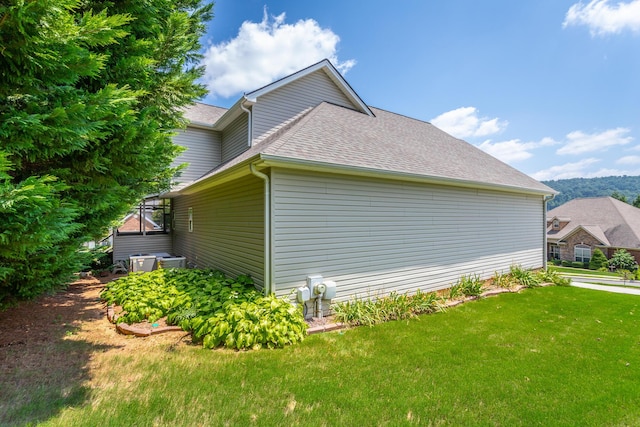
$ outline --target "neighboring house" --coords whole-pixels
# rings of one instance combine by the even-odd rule
[[[162,229],[162,226],[161,226],[148,217],[143,215],[142,220],[139,213],[129,213],[125,218],[122,225],[117,228],[117,232],[122,233],[141,233],[145,231],[158,231]]]
[[[545,221],[546,199],[557,192],[467,143],[449,135],[428,123],[366,105],[327,59],[243,96],[229,110],[198,104],[185,114],[192,124],[174,140],[187,148],[177,161],[190,163],[175,189],[163,196],[171,199],[172,229],[166,236],[142,236],[144,250],[126,249],[132,252],[166,252],[185,257],[193,266],[218,268],[231,275],[250,273],[259,288],[285,296],[304,284],[308,275],[318,274],[337,283],[336,300],[379,296],[392,292],[431,291],[451,286],[463,275],[476,274],[485,279],[516,264],[535,269],[545,265]],[[160,237],[157,251],[148,246],[155,237]]]
[[[584,198],[574,199],[549,211],[547,215],[547,235],[549,260],[555,259],[573,261],[588,262],[595,248],[600,248],[609,259],[617,249],[624,248],[634,256],[636,261],[640,262],[640,209],[611,197],[598,197],[596,198]]]

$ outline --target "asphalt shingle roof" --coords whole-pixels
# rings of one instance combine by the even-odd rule
[[[184,117],[190,121],[205,124],[213,125],[227,110],[226,108],[219,107],[196,102],[184,110]]]
[[[424,176],[531,189],[551,193],[555,191],[464,141],[453,137],[429,123],[371,107],[375,118],[350,109],[327,103],[321,103],[279,138],[263,149],[262,153],[300,160],[331,163],[337,165],[359,167]]]
[[[574,199],[549,211],[546,216],[550,220],[555,217],[571,219],[561,230],[555,231],[550,227],[547,234],[550,239],[561,240],[581,226],[596,236],[599,228],[603,233],[610,246],[628,248],[640,247],[640,209],[611,197],[600,197],[596,198],[584,198]]]
[[[248,159],[262,155],[295,161],[314,162],[322,164],[361,168],[373,171],[400,173],[421,177],[458,181],[527,190],[543,194],[555,194],[554,190],[491,156],[474,146],[448,134],[429,123],[371,107],[375,117],[343,107],[325,102],[303,113],[284,129],[252,147],[239,156],[219,166],[198,180],[207,179]]]

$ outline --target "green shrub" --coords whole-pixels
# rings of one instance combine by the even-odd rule
[[[624,249],[618,249],[613,255],[609,261],[609,265],[618,270],[629,270],[631,271],[637,269],[637,264],[634,257],[630,253]]]
[[[557,266],[558,266],[562,265],[562,261],[558,259],[554,259],[553,262],[554,265]]]
[[[227,278],[220,271],[189,269],[161,269],[148,273],[134,273],[107,284],[100,296],[109,304],[121,305],[124,311],[116,322],[136,323],[145,320],[152,322],[166,315],[168,324],[177,324],[186,331],[191,332],[194,342],[202,342],[205,348],[212,348],[220,345],[235,349],[245,349],[265,347],[273,348],[301,341],[304,337],[307,325],[300,310],[292,305],[288,300],[270,296],[264,297],[254,289],[252,279],[248,276],[240,276],[233,280]]]
[[[572,267],[572,261],[566,260],[562,260],[561,263],[562,266],[565,267]]]
[[[607,267],[608,263],[607,259],[603,252],[597,247],[593,252],[588,268],[594,270],[598,270],[603,267]]]
[[[575,261],[571,263],[571,267],[575,268],[579,268],[580,269],[584,268],[584,264],[583,262]]]

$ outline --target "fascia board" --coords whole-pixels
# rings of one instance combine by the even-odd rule
[[[443,177],[419,175],[411,173],[392,171],[387,171],[363,167],[344,165],[340,165],[332,163],[295,159],[265,154],[261,154],[260,157],[262,161],[260,165],[268,167],[279,167],[309,171],[335,173],[358,176],[398,180],[425,183],[436,184],[468,188],[491,190],[541,196],[546,196],[550,193],[539,190],[520,187],[477,182]]]
[[[250,174],[249,165],[257,158],[255,156],[237,164],[221,172],[201,178],[198,180],[194,181],[178,191],[175,195],[189,195],[210,188],[214,187],[219,185]]]
[[[585,232],[602,244],[602,245],[609,246],[606,242],[603,242],[603,241],[581,225],[578,225],[572,230],[561,238],[564,240],[568,238],[572,235],[581,230]]]
[[[239,105],[244,101],[244,98],[241,98],[231,107],[217,120],[213,126],[214,130],[222,131],[226,126],[242,114],[244,114]]]
[[[366,114],[370,116],[374,116],[373,112],[369,108],[351,87],[348,83],[328,60],[325,59],[317,63],[256,90],[245,94],[245,97],[252,102],[256,102],[259,97],[286,85],[292,82],[308,75],[318,70],[323,70],[349,99],[356,105]]]

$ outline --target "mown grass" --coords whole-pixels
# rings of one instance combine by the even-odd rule
[[[42,424],[51,426],[194,425],[238,426],[261,425],[347,426],[396,425],[552,425],[564,426],[640,425],[640,405],[636,405],[640,381],[640,297],[563,287],[545,287],[470,302],[438,314],[308,337],[302,344],[283,349],[240,352],[225,350],[210,351],[194,345],[154,346],[138,353],[95,355],[89,396],[84,404],[66,408]]]
[[[596,276],[609,277],[620,278],[620,274],[616,272],[605,272],[593,270],[568,267],[565,267],[549,265],[548,268],[551,271],[555,271],[562,274],[577,275],[583,275]]]

